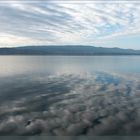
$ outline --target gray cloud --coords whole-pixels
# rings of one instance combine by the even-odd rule
[[[79,3],[71,3],[45,2],[41,3],[37,2],[22,2],[19,1],[15,2],[0,3],[0,14],[1,18],[0,25],[1,36],[4,36],[4,39],[8,40],[7,43],[9,42],[9,45],[20,44],[24,43],[26,39],[28,44],[35,43],[52,43],[54,44],[73,43],[92,42],[97,41],[103,38],[109,38],[114,36],[118,36],[126,34],[139,34],[139,18],[138,13],[140,12],[139,3],[135,4],[135,3],[93,3],[83,3],[85,4]],[[20,40],[17,43],[11,40],[16,40]],[[13,35],[15,39],[9,37]],[[2,45],[3,43],[1,40],[0,42]]]

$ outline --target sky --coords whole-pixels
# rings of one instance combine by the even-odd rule
[[[60,1],[52,0],[54,1],[46,0],[34,0],[27,0],[23,2],[23,0],[16,0],[12,1],[8,0],[6,1],[0,1],[0,47],[12,47],[30,45],[89,45],[106,47],[113,48],[111,47],[127,48],[136,49],[140,49],[140,2],[136,1],[87,1]]]

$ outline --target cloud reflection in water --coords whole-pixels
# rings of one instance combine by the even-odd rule
[[[128,76],[115,74],[111,74],[98,72],[91,75],[64,74],[49,76],[41,76],[37,77],[29,75],[29,77],[21,76],[14,78],[14,80],[11,78],[6,80],[1,84],[0,99],[0,135],[140,135],[140,109],[139,111],[140,103],[140,81],[138,76],[133,76],[128,80]]]

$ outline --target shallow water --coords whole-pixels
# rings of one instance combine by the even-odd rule
[[[140,56],[0,56],[0,135],[140,135],[140,68]]]

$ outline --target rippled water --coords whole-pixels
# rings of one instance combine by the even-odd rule
[[[0,135],[75,135],[140,135],[140,62],[140,56],[83,56],[85,57],[77,56],[11,56],[0,56]]]

